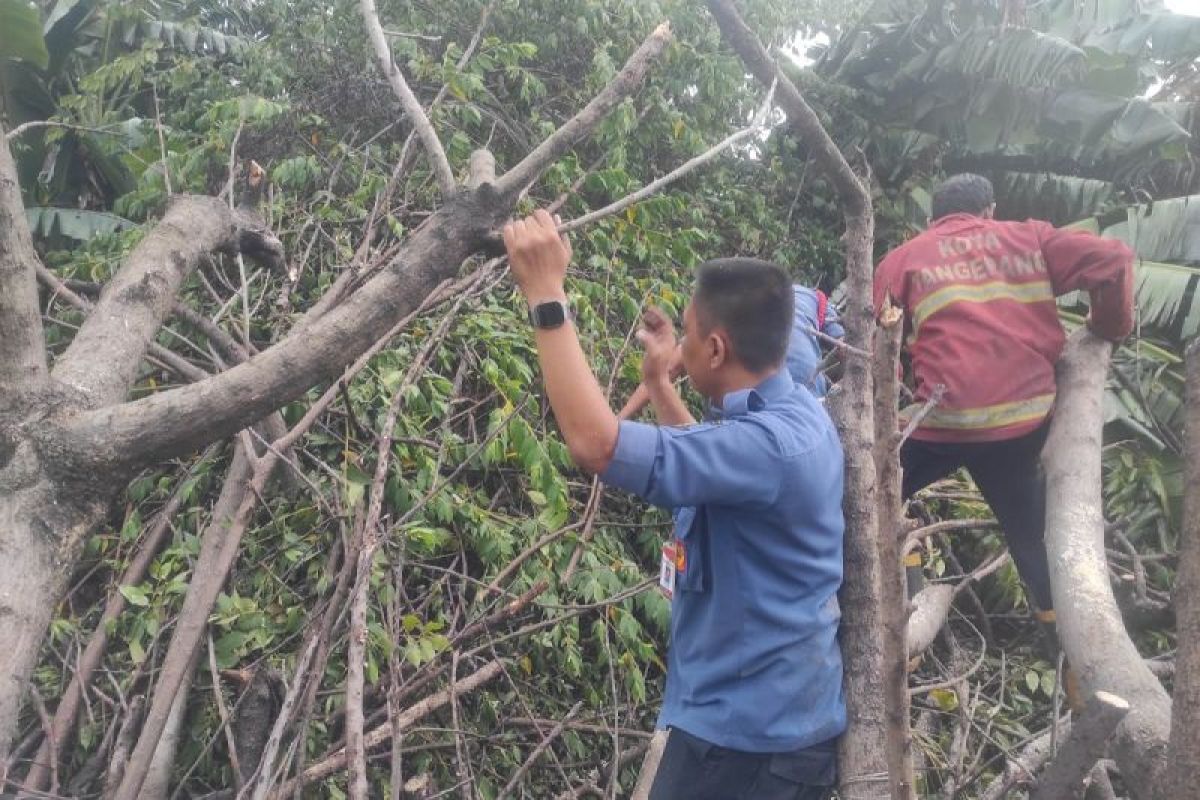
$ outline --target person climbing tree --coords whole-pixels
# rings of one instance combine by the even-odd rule
[[[674,536],[664,545],[659,586],[673,599],[666,693],[658,725],[670,731],[650,794],[651,800],[819,800],[828,796],[836,780],[836,739],[845,727],[837,593],[842,577],[842,516],[843,453],[831,420],[812,393],[795,386],[783,364],[793,317],[793,300],[787,276],[778,266],[752,259],[721,259],[700,265],[694,296],[684,314],[683,362],[695,389],[711,401],[714,420],[696,424],[667,374],[676,343],[672,324],[659,310],[648,310],[638,337],[644,346],[643,377],[661,426],[617,420],[587,363],[567,310],[564,281],[571,250],[547,211],[504,227],[512,275],[530,305],[538,355],[550,404],[575,463],[608,483],[675,511]]]
[[[796,384],[806,386],[818,397],[825,397],[830,387],[830,382],[821,367],[825,352],[818,333],[833,340],[840,340],[846,336],[836,309],[823,291],[797,284],[793,286],[794,311],[792,327],[785,360],[785,366]],[[634,418],[651,400],[646,384],[640,382],[617,416],[622,419]],[[672,355],[669,371],[671,379],[679,378],[684,372],[682,345],[677,345]]]
[[[1055,365],[1066,341],[1054,297],[1079,289],[1090,293],[1089,328],[1113,342],[1126,337],[1132,329],[1132,252],[1124,243],[1077,230],[1057,229],[1044,221],[998,221],[993,218],[995,207],[992,183],[980,175],[962,174],[947,179],[933,192],[930,228],[888,254],[878,268],[873,285],[877,313],[889,301],[904,310],[917,406],[928,403],[939,384],[945,391],[901,448],[904,498],[958,469],[965,466],[999,521],[1015,564],[1055,649],[1054,614],[1044,537],[1045,489],[1039,463],[1056,397]],[[919,576],[919,560],[908,568]]]

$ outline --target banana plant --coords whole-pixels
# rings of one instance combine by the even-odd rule
[[[244,57],[250,40],[238,34],[238,19],[218,7],[192,6],[181,1],[120,3],[97,0],[59,0],[32,5],[24,0],[0,0],[0,20],[5,47],[18,48],[0,59],[0,110],[9,129],[26,122],[53,121],[73,126],[34,129],[22,133],[13,148],[27,206],[107,210],[115,199],[135,189],[139,175],[147,166],[145,159],[131,155],[153,128],[154,104],[151,85],[178,54],[219,59]],[[69,225],[66,229],[79,232],[96,226]],[[210,18],[221,27],[206,24]]]

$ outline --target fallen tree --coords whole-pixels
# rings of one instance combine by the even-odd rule
[[[0,555],[0,677],[0,761],[7,757],[25,689],[51,616],[88,537],[102,524],[114,497],[140,469],[232,435],[318,384],[336,377],[347,363],[367,350],[473,254],[495,247],[494,229],[510,215],[519,195],[572,146],[591,133],[610,111],[637,87],[671,35],[665,23],[653,32],[593,100],[510,169],[497,177],[488,170],[494,159],[475,157],[465,185],[446,185],[445,153],[426,135],[420,137],[442,183],[442,205],[406,239],[384,267],[355,286],[338,286],[338,303],[321,304],[295,325],[294,332],[247,362],[192,384],[131,401],[127,399],[148,346],[174,305],[177,292],[199,264],[216,254],[243,254],[274,265],[283,257],[280,243],[256,216],[209,197],[176,196],[163,218],[119,268],[65,352],[50,364],[41,325],[35,277],[40,264],[32,245],[7,136],[0,148],[0,405],[0,517],[6,522]],[[419,107],[404,106],[418,131],[429,125]],[[395,64],[381,56],[393,85],[404,80]],[[133,796],[141,779],[132,775],[121,791]]]
[[[1083,328],[1070,336],[1058,367],[1058,405],[1043,453],[1047,485],[1047,512],[1046,541],[1059,634],[1068,661],[1078,675],[1086,694],[1105,692],[1121,697],[1131,708],[1117,726],[1110,749],[1134,798],[1161,797],[1171,722],[1171,700],[1128,636],[1112,590],[1105,552],[1101,470],[1102,399],[1112,345]]]

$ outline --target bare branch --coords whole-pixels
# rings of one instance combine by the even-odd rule
[[[139,363],[156,333],[172,309],[176,293],[189,273],[213,252],[259,247],[266,253],[280,255],[283,247],[258,221],[226,207],[213,197],[177,196],[158,225],[139,243],[123,266],[104,289],[92,314],[87,318],[65,353],[56,361],[53,377],[84,392],[93,404],[104,405],[121,402],[135,380]]]
[[[496,179],[496,169],[495,158],[489,150],[480,149],[475,151],[470,155],[469,168],[468,188],[476,189],[485,184],[494,184]]]
[[[847,212],[853,215],[869,213],[869,196],[866,186],[858,177],[821,123],[819,118],[741,17],[732,0],[707,0],[708,8],[720,27],[723,37],[735,50],[758,81],[766,86],[779,81],[779,99],[788,116],[790,122],[803,139],[806,145],[814,150],[813,158],[831,179]]]
[[[423,144],[443,197],[448,198],[456,192],[456,182],[444,149],[427,115],[395,62],[380,21],[374,0],[360,0],[360,10],[380,68],[386,77]]]
[[[1058,369],[1058,406],[1043,453],[1047,484],[1046,543],[1059,636],[1067,657],[1079,677],[1085,692],[1108,691],[1127,699],[1133,710],[1119,723],[1111,751],[1134,798],[1159,797],[1171,720],[1171,700],[1147,667],[1127,632],[1110,583],[1104,544],[1104,524],[1101,499],[1101,443],[1104,387],[1112,346],[1083,328],[1069,338]]]
[[[653,785],[669,734],[667,730],[657,730],[654,734],[640,769],[638,780],[631,796],[632,800],[648,800],[650,791]]]
[[[40,382],[46,378],[47,368],[45,345],[34,269],[40,262],[34,249],[25,213],[15,166],[8,145],[5,141],[0,148],[0,390],[28,381]]]
[[[609,84],[578,113],[564,124],[516,165],[497,180],[497,190],[503,195],[517,195],[525,189],[576,143],[591,133],[607,114],[636,89],[649,69],[651,62],[659,56],[671,37],[670,23],[662,22],[633,54]]]
[[[979,796],[981,800],[1001,800],[1009,796],[1012,789],[1018,785],[1027,785],[1033,782],[1033,777],[1046,763],[1052,755],[1051,741],[1056,733],[1063,733],[1069,730],[1071,724],[1065,718],[1025,744],[1017,758],[1007,760],[1003,773],[989,784]]]
[[[933,410],[940,402],[946,391],[945,384],[937,384],[927,401],[909,419],[904,429],[898,436],[897,447],[901,446],[908,439],[921,423]]]
[[[403,731],[419,720],[449,703],[452,692],[458,695],[466,694],[497,677],[503,670],[503,661],[495,660],[488,663],[470,675],[456,682],[453,689],[448,688],[428,697],[400,714],[391,722],[387,722],[369,732],[365,738],[365,748],[375,747],[389,740],[395,730]],[[345,767],[347,754],[344,748],[327,756],[307,769],[299,776],[281,785],[271,797],[278,799],[289,796],[299,788],[326,777]]]
[[[73,130],[102,135],[117,136],[122,135],[121,131],[112,129],[98,128],[51,120],[33,120],[19,125],[7,132],[6,139],[11,140],[29,131],[44,128],[59,128]]]
[[[556,724],[552,730],[547,733],[510,779],[505,786],[497,796],[496,800],[505,800],[519,784],[521,779],[529,770],[537,760],[563,731],[567,725],[582,707],[584,701],[578,701],[570,710],[565,717]]]
[[[700,155],[694,157],[670,172],[629,195],[602,208],[570,221],[560,226],[559,231],[564,233],[613,215],[653,195],[663,188],[677,181],[689,173],[712,160],[723,151],[769,128],[768,121],[775,88],[772,84],[762,105],[750,125],[732,134]]]
[[[1030,800],[1077,800],[1083,796],[1084,782],[1099,759],[1103,757],[1107,743],[1117,725],[1130,711],[1129,703],[1117,696],[1104,692],[1097,692],[1089,700],[1082,713],[1073,723],[1070,733],[1045,771],[1039,778],[1037,788],[1030,796]]]

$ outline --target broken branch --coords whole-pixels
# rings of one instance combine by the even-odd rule
[[[420,102],[410,88],[394,58],[380,21],[374,0],[361,0],[359,5],[366,29],[380,67],[397,97],[404,112],[408,117],[423,145],[443,197],[448,198],[456,192],[456,182],[444,149],[433,127]]]

